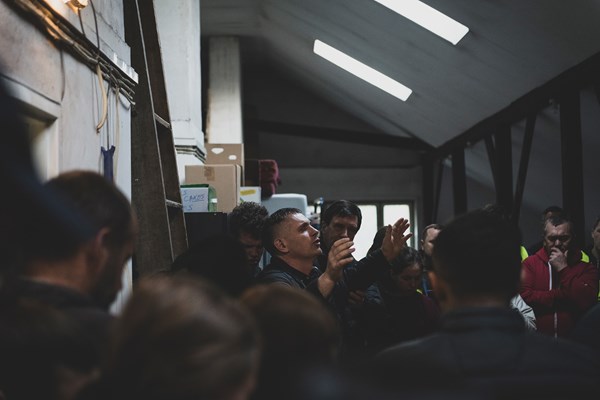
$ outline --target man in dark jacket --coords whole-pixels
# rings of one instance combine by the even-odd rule
[[[336,315],[341,326],[343,339],[341,357],[348,361],[357,348],[362,347],[362,342],[355,335],[353,320],[348,304],[348,298],[351,291],[364,290],[380,276],[385,275],[389,270],[391,261],[400,254],[411,234],[404,235],[409,226],[408,221],[401,219],[388,228],[381,248],[359,262],[352,257],[353,243],[347,235],[336,240],[328,251],[326,267],[322,273],[314,264],[316,258],[322,254],[321,243],[318,231],[310,225],[310,221],[298,209],[286,208],[275,212],[266,221],[263,232],[263,244],[273,257],[270,264],[257,276],[257,283],[276,283],[307,290],[325,301]]]
[[[278,283],[307,290],[326,299],[336,292],[342,291],[347,295],[347,290],[365,289],[374,281],[379,274],[384,273],[389,269],[389,262],[400,254],[411,234],[404,235],[409,226],[408,222],[403,219],[398,220],[394,226],[389,227],[381,249],[368,256],[369,261],[349,270],[343,268],[353,262],[353,243],[347,236],[336,241],[328,252],[327,265],[323,274],[314,264],[315,259],[322,254],[319,232],[310,225],[310,221],[298,209],[284,208],[273,213],[266,221],[263,232],[263,244],[273,257],[270,264],[257,277],[258,283]]]
[[[324,272],[327,265],[327,258],[329,251],[335,242],[340,239],[346,237],[353,241],[361,226],[362,220],[362,214],[360,208],[355,204],[346,200],[338,200],[329,205],[321,214],[320,223],[320,234],[322,254],[317,257],[316,264],[319,269]]]
[[[527,332],[519,314],[509,308],[509,301],[518,292],[520,272],[520,236],[518,229],[496,215],[479,210],[455,219],[440,232],[433,253],[432,283],[444,315],[440,332],[424,339],[390,348],[377,357],[374,370],[380,382],[403,391],[438,391],[446,395],[459,393],[489,399],[532,398],[537,399],[576,398],[582,395],[597,394],[600,363],[597,357],[588,350],[573,343]]]
[[[244,202],[234,208],[228,217],[230,235],[239,242],[243,246],[246,258],[246,266],[253,276],[257,275],[261,269],[259,265],[263,255],[264,249],[261,236],[264,223],[268,216],[268,212],[266,208],[260,204],[253,202]]]
[[[52,234],[52,227],[42,225],[36,232],[31,232],[32,242],[24,251],[26,257],[21,277],[17,283],[17,292],[21,297],[35,300],[60,310],[77,321],[100,351],[105,344],[112,319],[108,309],[121,288],[124,265],[133,253],[133,243],[136,232],[136,223],[128,200],[113,184],[100,175],[89,171],[75,171],[62,174],[46,183],[46,187],[60,197],[62,201],[92,227],[94,233],[92,237],[58,242],[50,242],[52,246],[42,240],[44,236]]]

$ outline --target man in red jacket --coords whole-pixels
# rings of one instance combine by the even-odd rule
[[[523,261],[521,295],[527,304],[532,307],[536,315],[538,331],[556,337],[565,337],[569,335],[578,318],[596,303],[598,290],[598,271],[592,264],[582,261],[580,256],[581,252],[574,246],[572,223],[563,217],[555,216],[546,220],[544,229],[543,248]]]

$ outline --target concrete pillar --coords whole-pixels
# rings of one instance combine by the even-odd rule
[[[239,43],[238,39],[234,37],[211,37],[209,41],[209,74],[207,132],[208,143],[243,143],[242,119],[241,82],[241,69]]]
[[[154,0],[158,32],[161,45],[161,51],[171,119],[177,156],[177,160],[180,182],[184,181],[184,175],[185,165],[202,164],[204,149],[204,134],[202,130],[202,109],[200,41],[200,2],[196,0]]]

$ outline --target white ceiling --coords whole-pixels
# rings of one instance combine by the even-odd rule
[[[504,108],[516,99],[545,83],[567,69],[580,63],[600,50],[600,1],[530,0],[425,0],[426,3],[469,27],[469,33],[455,46],[371,0],[201,0],[202,35],[239,35],[250,44],[252,51],[244,54],[246,62],[263,63],[275,66],[286,75],[347,112],[390,135],[416,137],[434,146],[439,146]],[[313,41],[318,38],[410,87],[414,91],[407,102],[403,102],[349,74],[312,53]]]

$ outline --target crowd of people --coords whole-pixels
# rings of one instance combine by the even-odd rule
[[[422,232],[419,250],[409,246],[411,224],[403,218],[379,230],[366,257],[356,260],[353,241],[362,224],[361,210],[354,203],[339,199],[322,212],[318,230],[300,209],[284,208],[269,215],[261,204],[243,203],[229,215],[230,234],[197,242],[157,275],[138,279],[123,311],[116,316],[108,311],[121,287],[124,266],[135,253],[136,217],[127,198],[103,176],[89,171],[68,171],[42,185],[34,173],[27,141],[11,102],[0,87],[0,118],[7,130],[0,138],[8,154],[0,159],[0,177],[11,195],[2,197],[2,241],[4,260],[0,274],[0,399],[94,400],[99,399],[199,399],[222,400],[267,399],[465,398],[484,399],[533,398],[542,399],[592,398],[600,390],[600,326],[598,258],[600,249],[600,219],[592,229],[593,247],[581,250],[567,212],[556,207],[542,216],[542,244],[525,254],[519,229],[492,206],[474,210],[445,224],[428,225]],[[261,268],[264,249],[271,255],[269,263]]]

